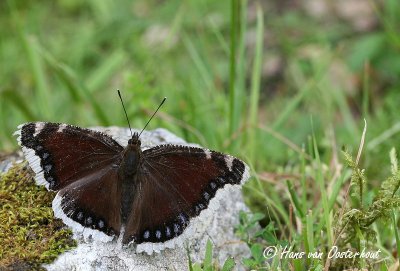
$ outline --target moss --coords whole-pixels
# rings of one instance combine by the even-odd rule
[[[61,220],[54,218],[51,203],[56,193],[47,191],[45,187],[36,185],[32,173],[25,164],[16,164],[7,172],[0,175],[0,269],[25,270],[40,269],[40,264],[52,262],[60,253],[75,246],[76,242],[72,239],[72,235],[71,231],[65,228]]]

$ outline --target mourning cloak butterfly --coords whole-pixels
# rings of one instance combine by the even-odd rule
[[[133,243],[145,245],[150,244],[157,251],[174,245],[173,241],[183,234],[196,217],[200,216],[215,198],[216,194],[231,185],[240,185],[248,179],[249,173],[247,165],[237,158],[203,148],[165,144],[142,150],[138,132],[134,133],[128,142],[127,146],[123,147],[108,135],[97,131],[64,124],[41,122],[21,124],[16,134],[25,156],[36,175],[37,184],[45,185],[48,190],[58,191],[53,203],[53,209],[56,216],[62,219],[64,223],[79,231],[89,231],[94,240],[108,241],[119,235],[123,244]]]

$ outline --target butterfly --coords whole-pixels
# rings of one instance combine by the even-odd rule
[[[44,122],[30,122],[18,126],[18,142],[30,166],[35,173],[36,182],[58,193],[52,203],[55,216],[62,219],[64,223],[78,231],[89,231],[94,240],[110,241],[116,237],[121,239],[123,244],[157,245],[160,250],[170,246],[176,238],[180,238],[188,229],[196,218],[201,216],[219,192],[232,185],[241,186],[249,177],[249,168],[244,162],[235,157],[207,149],[189,146],[165,144],[142,150],[139,133],[133,133],[125,147],[121,145],[108,134],[67,124]]]

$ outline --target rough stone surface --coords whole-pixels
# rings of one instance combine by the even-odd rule
[[[13,163],[17,162],[21,162],[23,158],[22,154],[14,153],[15,154],[5,155],[0,155],[0,173],[2,173],[6,172],[12,167]]]
[[[240,265],[240,259],[249,255],[248,247],[237,238],[234,234],[234,226],[238,224],[238,212],[241,210],[247,210],[242,198],[240,189],[227,189],[220,201],[215,212],[210,212],[204,220],[199,223],[195,232],[190,238],[186,240],[183,247],[177,247],[173,249],[166,249],[160,253],[149,255],[142,253],[136,253],[133,248],[122,247],[118,245],[116,240],[111,242],[106,243],[96,242],[92,240],[86,240],[81,236],[76,235],[78,242],[77,248],[60,255],[54,263],[43,266],[48,270],[146,270],[188,270],[188,259],[185,247],[187,246],[192,262],[198,262],[203,260],[205,252],[206,243],[209,238],[213,244],[214,258],[221,264],[229,257],[233,257],[236,263]],[[143,149],[164,143],[198,146],[194,144],[188,144],[182,139],[164,129],[158,129],[151,131],[144,131],[141,137]],[[108,133],[122,145],[126,145],[130,135],[129,130],[116,127],[102,128],[92,128]],[[238,265],[238,269],[242,269]]]

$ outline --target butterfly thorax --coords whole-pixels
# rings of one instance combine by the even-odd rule
[[[136,187],[137,171],[141,162],[142,152],[140,147],[141,143],[136,134],[128,141],[128,144],[122,153],[122,158],[118,173],[122,185],[121,190],[121,214],[122,222],[125,223],[131,211],[132,202],[136,191]]]
[[[131,176],[135,175],[139,166],[142,154],[141,148],[141,144],[140,140],[134,140],[134,138],[133,138],[128,141],[128,144],[122,153],[122,158],[121,163],[119,167],[119,174],[125,176]]]

